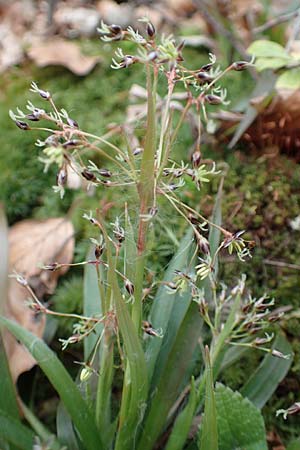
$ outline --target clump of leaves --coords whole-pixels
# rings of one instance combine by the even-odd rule
[[[26,111],[11,112],[11,117],[21,132],[44,131],[49,135],[43,140],[37,140],[45,170],[54,165],[58,169],[54,191],[63,199],[70,167],[94,189],[114,189],[125,202],[117,214],[107,220],[102,210],[86,211],[83,216],[94,230],[93,247],[85,260],[67,265],[85,267],[83,314],[56,312],[55,315],[76,319],[71,335],[62,340],[63,349],[83,341],[84,353],[79,379],[85,393],[81,393],[63,366],[47,345],[16,324],[4,318],[0,320],[31,352],[57,391],[68,414],[58,410],[58,430],[68,422],[68,435],[58,436],[61,443],[72,442],[87,449],[150,450],[156,446],[169,450],[182,449],[190,440],[189,433],[194,417],[204,414],[199,437],[197,432],[192,438],[200,450],[232,448],[232,442],[247,449],[256,441],[261,449],[267,449],[262,417],[258,409],[227,388],[213,386],[225,365],[232,364],[239,354],[235,349],[256,349],[265,353],[267,371],[277,361],[285,371],[290,365],[289,353],[271,344],[275,335],[267,332],[269,325],[280,318],[280,314],[272,312],[274,300],[265,296],[256,299],[245,289],[245,278],[242,274],[234,287],[227,287],[218,279],[218,258],[221,251],[238,257],[242,261],[251,256],[251,242],[244,237],[244,230],[230,231],[222,226],[221,201],[224,172],[213,161],[203,159],[201,151],[201,132],[208,124],[207,106],[226,105],[226,92],[218,82],[228,73],[246,69],[250,63],[238,60],[221,71],[214,55],[210,55],[208,63],[196,69],[188,69],[183,62],[183,43],[177,43],[172,36],[158,38],[153,24],[146,19],[144,36],[130,27],[125,30],[119,26],[102,24],[99,32],[105,42],[130,40],[136,50],[129,54],[118,48],[111,67],[117,70],[140,64],[146,68],[147,110],[142,132],[138,121],[139,131],[131,141],[126,122],[114,126],[103,136],[82,130],[74,117],[56,105],[52,93],[32,83],[31,88],[44,102],[43,108],[28,102]],[[164,274],[152,272],[149,255],[149,237],[152,229],[161,223],[156,219],[162,214],[162,204],[164,209],[187,225],[188,229]],[[220,184],[212,220],[182,200],[180,193],[188,180],[201,195],[203,184],[217,176]],[[190,162],[174,160],[172,150],[186,116],[192,110],[197,118],[197,133]],[[226,404],[234,406],[230,421],[235,430],[235,437],[221,434],[220,427],[228,416]],[[30,305],[36,312],[50,314],[51,310],[28,288],[32,298]],[[117,363],[122,375],[121,396],[112,408]],[[105,156],[109,166],[100,165],[89,156],[93,152]],[[158,100],[157,85],[163,78],[166,95]],[[65,264],[54,261],[43,268],[52,271],[62,268]],[[184,94],[174,98],[178,85],[184,90]],[[19,280],[26,287],[29,283],[20,275]],[[146,316],[145,302],[152,304]],[[11,427],[20,426],[11,418]],[[254,404],[256,394],[250,390]],[[175,105],[179,114],[174,115]]]

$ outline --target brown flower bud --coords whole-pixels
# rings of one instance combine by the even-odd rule
[[[67,121],[68,125],[73,128],[79,128],[79,126],[77,122],[78,121],[76,121],[73,119],[69,117],[68,116]]]
[[[59,170],[59,171],[57,175],[57,179],[56,179],[58,187],[59,186],[65,186],[67,181],[67,172],[64,166]]]
[[[246,61],[238,61],[234,62],[231,66],[232,70],[239,71],[241,71],[247,69],[249,67],[249,63]]]
[[[125,282],[125,289],[127,290],[128,294],[132,296],[134,293],[134,286],[132,282],[131,282],[127,279]]]
[[[29,130],[31,129],[27,123],[22,121],[16,120],[15,122],[16,126],[22,130],[27,131],[25,130]]]
[[[210,82],[214,80],[214,77],[210,76],[207,72],[198,72],[196,75],[197,80],[202,84]]]
[[[81,173],[81,174],[86,180],[91,181],[96,181],[96,178],[94,174],[92,174],[94,173],[88,170],[89,169],[84,169]]]
[[[150,22],[148,22],[147,25],[147,33],[150,38],[153,38],[155,36],[156,32],[154,25]]]
[[[209,63],[205,65],[203,65],[200,69],[200,71],[202,71],[206,72],[210,70],[213,65],[213,63]]]
[[[95,258],[98,260],[101,256],[103,254],[104,248],[103,246],[97,245],[95,247],[94,255],[95,253]]]
[[[109,178],[113,175],[112,174],[109,170],[105,169],[100,169],[98,172],[100,176],[104,177]]]
[[[192,155],[191,157],[191,161],[193,166],[193,168],[197,168],[199,167],[201,162],[201,158],[202,156],[200,151],[196,150]]]
[[[213,105],[217,105],[222,103],[222,101],[221,97],[217,96],[213,94],[209,94],[204,97],[204,98],[207,103]]]

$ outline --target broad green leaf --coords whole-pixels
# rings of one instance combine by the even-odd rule
[[[89,317],[98,315],[100,317],[102,313],[101,300],[98,283],[98,277],[96,269],[93,264],[86,264],[84,270],[84,299],[83,312],[85,316]],[[84,358],[86,362],[90,356],[99,336],[100,336],[104,324],[100,323],[95,327],[95,332],[91,333],[85,338],[83,343],[84,347]],[[88,253],[87,258],[91,260],[94,256],[94,251],[91,249]]]
[[[87,450],[100,450],[103,448],[94,419],[91,415],[87,405],[83,399],[76,385],[66,370],[53,351],[40,339],[16,323],[3,317],[0,317],[0,324],[4,325],[16,338],[23,343],[35,359],[48,378],[51,383],[58,393],[66,409],[69,413],[76,427]]]
[[[192,378],[189,399],[187,404],[183,410],[179,415],[176,420],[174,425],[165,450],[182,450],[187,439],[188,434],[190,430],[194,416],[196,407],[196,392],[194,380]]]
[[[169,354],[168,359],[160,376],[158,384],[152,395],[152,401],[144,424],[141,438],[138,446],[138,450],[152,450],[156,440],[162,432],[169,413],[171,408],[177,399],[182,385],[182,380],[188,370],[192,356],[198,343],[201,331],[202,320],[199,313],[197,304],[192,301],[177,333],[176,338]]]
[[[214,380],[213,371],[211,365],[209,349],[206,345],[205,352],[205,381],[206,385],[205,392],[205,401],[204,412],[201,425],[200,432],[200,437],[199,450],[205,450],[209,449],[212,450],[219,450],[218,441],[217,412],[216,403],[214,388]],[[219,447],[223,450],[222,446]]]
[[[19,416],[15,386],[13,384],[10,373],[7,358],[5,352],[3,340],[1,331],[2,327],[0,327],[0,404],[0,408],[12,417],[18,420]],[[6,220],[3,207],[0,203],[0,316],[4,311],[4,307],[7,301],[7,297],[8,293],[7,289],[8,279],[8,237]]]
[[[148,373],[154,387],[167,359],[167,355],[174,342],[178,327],[183,318],[191,299],[190,291],[188,290],[184,293],[173,293],[168,290],[166,286],[162,284],[158,290],[152,305],[150,316],[150,321],[155,329],[161,329],[164,335],[164,339],[154,338],[149,338],[147,343],[146,354],[146,359],[148,367]],[[173,281],[175,274],[175,270],[184,270],[186,266],[193,248],[192,230],[190,229],[182,240],[180,247],[171,261],[163,279],[164,283]]]
[[[261,76],[255,87],[254,91],[251,95],[251,99],[254,99],[258,97],[265,96],[267,102],[271,100],[271,95],[274,88],[277,77],[272,71],[265,71]],[[229,144],[229,148],[233,148],[248,128],[255,120],[258,114],[258,110],[249,104],[242,120],[239,124],[236,130],[234,135]]]
[[[247,52],[248,53],[255,56],[255,57],[270,58],[283,58],[290,59],[290,56],[283,46],[275,42],[270,41],[266,40],[258,40],[256,41],[255,41],[248,47]]]
[[[249,400],[242,397],[240,393],[235,392],[221,384],[217,383],[215,391],[219,440],[219,448],[222,450],[267,450],[264,422],[260,412]]]
[[[14,448],[17,448],[21,450],[32,450],[34,441],[34,434],[31,430],[21,423],[16,419],[10,416],[4,411],[0,408],[0,438],[14,446]]]
[[[292,357],[289,359],[281,359],[268,354],[265,357],[260,365],[241,390],[241,394],[248,399],[259,408],[262,408],[275,391],[278,385],[286,375],[292,363]],[[288,341],[282,334],[278,334],[273,347],[283,353],[292,355],[292,349]]]
[[[255,62],[255,66],[258,71],[260,72],[267,69],[271,69],[275,70],[286,66],[290,61],[285,58],[257,58]]]
[[[299,450],[300,448],[300,439],[296,439],[298,440],[295,440],[290,443],[289,444],[286,449],[287,450]]]
[[[57,438],[58,436],[59,442],[63,445],[65,445],[73,450],[77,450],[79,449],[77,440],[73,425],[72,420],[70,416],[66,410],[62,402],[60,402],[57,409],[56,420]]]
[[[299,67],[298,69],[294,68],[296,69],[289,69],[287,70],[278,77],[276,84],[276,88],[279,89],[288,89],[295,90],[299,88],[300,88],[300,71]]]

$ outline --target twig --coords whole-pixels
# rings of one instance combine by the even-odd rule
[[[299,9],[297,9],[293,11],[292,12],[283,14],[272,19],[271,19],[264,24],[260,26],[256,27],[252,29],[253,34],[258,34],[262,33],[270,28],[274,27],[275,26],[288,21],[299,14]]]
[[[267,259],[264,259],[263,262],[265,264],[274,266],[278,267],[287,268],[298,270],[300,270],[300,265],[287,263],[283,261],[275,261]]]

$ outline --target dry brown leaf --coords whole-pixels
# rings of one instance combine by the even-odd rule
[[[66,67],[75,74],[81,76],[87,75],[95,66],[100,60],[100,58],[95,56],[86,56],[82,54],[77,44],[65,40],[60,38],[53,38],[48,42],[38,43],[32,45],[28,52],[28,56],[36,63],[38,67],[45,67],[51,65],[57,65]]]
[[[47,293],[52,293],[56,286],[58,277],[66,272],[68,268],[63,268],[54,272],[42,271],[41,266],[54,262],[69,264],[72,260],[74,249],[74,230],[71,222],[63,218],[52,218],[44,221],[32,220],[25,220],[14,225],[9,231],[9,248],[10,252],[9,263],[10,274],[14,271],[23,275],[40,299]],[[5,315],[19,323],[38,337],[42,337],[46,320],[45,315],[38,315],[25,304],[29,294],[26,288],[21,285],[12,277],[9,284],[8,301],[5,311]],[[13,379],[15,383],[20,374],[30,369],[35,365],[35,361],[26,349],[7,331],[4,336],[4,342]]]

